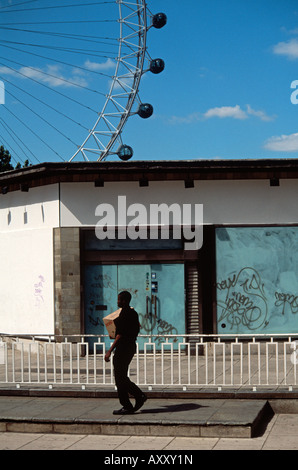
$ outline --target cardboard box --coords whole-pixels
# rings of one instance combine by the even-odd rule
[[[119,315],[122,309],[121,308],[103,318],[103,321],[108,332],[110,338],[113,339],[115,338],[116,331],[116,327],[114,321]]]

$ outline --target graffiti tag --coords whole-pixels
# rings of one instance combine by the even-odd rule
[[[217,302],[218,308],[218,322],[223,329],[228,325],[232,329],[234,328],[239,329],[239,327],[244,326],[249,330],[255,330],[268,324],[267,320],[267,300],[264,291],[264,285],[258,272],[253,267],[245,267],[236,274],[216,284],[218,291],[226,291],[226,298]]]
[[[298,313],[298,296],[294,296],[293,294],[275,292],[275,297],[276,301],[275,302],[275,306],[279,307],[282,306],[282,315],[286,314],[285,313],[286,306],[288,305],[292,314],[294,314]]]
[[[157,328],[156,334],[161,336],[154,338],[158,345],[160,345],[162,341],[161,335],[173,335],[178,334],[178,330],[171,324],[164,320],[157,318],[157,316],[151,313],[143,314],[139,313],[140,324],[141,328],[144,332],[144,334],[152,334],[153,329]],[[172,338],[174,343],[178,341],[177,337]]]
[[[39,274],[38,278],[38,282],[34,284],[34,292],[35,302],[35,306],[40,307],[42,303],[44,303],[43,291],[45,280],[43,276]]]

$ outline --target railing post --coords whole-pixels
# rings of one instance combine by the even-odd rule
[[[0,342],[0,365],[4,365],[5,363],[5,344],[2,339],[1,337]]]

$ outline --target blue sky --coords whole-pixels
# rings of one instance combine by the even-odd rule
[[[167,15],[167,25],[161,30],[151,28],[148,32],[147,45],[150,56],[163,58],[166,65],[164,71],[158,75],[147,73],[142,77],[139,95],[141,100],[154,106],[154,115],[145,121],[135,114],[129,118],[122,132],[123,142],[133,147],[135,160],[298,158],[298,104],[294,104],[295,89],[290,86],[296,79],[298,84],[298,2],[293,0],[147,0],[148,8],[153,14],[162,11]],[[72,153],[74,144],[80,144],[86,129],[92,127],[97,111],[101,110],[110,80],[108,75],[113,73],[113,62],[117,49],[115,39],[118,33],[117,8],[115,4],[87,5],[96,1],[65,0],[49,1],[1,0],[0,6],[0,78],[5,86],[5,106],[0,105],[0,143],[10,150],[15,161],[24,161],[29,154],[31,163],[68,160]],[[86,34],[108,38],[86,46],[93,51],[92,56],[72,38],[83,31]],[[68,31],[67,48],[75,47],[83,50],[69,53],[67,57],[56,49],[61,46],[66,47],[66,40],[56,34],[60,31]],[[80,109],[64,99],[64,92],[84,104]],[[52,109],[58,109],[81,126],[77,129]],[[35,28],[28,22],[37,23],[41,34],[30,35],[21,30]],[[110,20],[100,23],[77,23],[92,18]],[[83,66],[105,74],[88,76]],[[41,6],[69,6],[61,9],[37,10]],[[64,27],[63,21],[77,21]],[[66,68],[65,62],[78,66]],[[55,30],[56,36],[44,35]],[[80,91],[74,84],[82,85]],[[53,94],[50,88],[60,92]]]

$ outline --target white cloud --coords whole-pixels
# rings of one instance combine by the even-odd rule
[[[98,63],[87,60],[84,65],[88,70],[95,71],[99,71],[108,70],[114,68],[115,68],[115,63],[112,59],[108,58],[105,63]]]
[[[14,70],[10,68],[6,67],[0,67],[0,73],[3,75],[13,75],[19,78],[30,78],[37,81],[56,87],[62,86],[66,87],[83,86],[87,85],[86,79],[77,75],[75,68],[71,76],[65,76],[61,71],[60,66],[54,65],[47,65],[43,69],[39,68],[27,67],[22,67],[18,70]]]
[[[222,119],[223,118],[231,118],[243,120],[243,119],[247,119],[247,114],[241,109],[239,105],[237,105],[233,107],[229,106],[217,107],[209,109],[203,116],[208,119],[210,118],[217,117]]]
[[[17,72],[13,69],[5,66],[1,66],[0,69],[0,74],[3,75],[15,75],[16,73]]]
[[[294,134],[277,136],[272,137],[265,142],[264,147],[265,149],[273,151],[292,152],[297,152],[298,150],[298,133],[292,133]]]
[[[275,118],[272,116],[268,116],[264,111],[260,110],[255,110],[249,105],[247,105],[246,110],[242,110],[240,106],[237,105],[233,107],[227,106],[216,108],[212,108],[207,111],[204,115],[205,118],[209,118],[216,117],[223,119],[224,118],[231,118],[235,119],[242,120],[249,118],[249,116],[253,116],[258,118],[263,121],[270,121]]]
[[[271,121],[275,119],[275,117],[273,116],[268,116],[264,111],[260,110],[255,110],[249,105],[247,105],[247,114],[257,117],[261,120],[264,121]]]
[[[173,116],[168,120],[172,124],[191,124],[197,121],[202,121],[206,119],[217,118],[223,119],[228,118],[239,120],[243,120],[247,119],[251,116],[255,117],[263,121],[271,121],[276,117],[267,115],[264,111],[260,110],[255,110],[248,104],[245,111],[238,105],[234,106],[229,106],[217,107],[211,108],[204,113],[203,114],[196,112],[191,113],[185,116]]]
[[[185,116],[172,116],[169,120],[170,123],[173,124],[190,124],[197,121],[201,120],[201,116],[199,113],[195,112]]]
[[[48,65],[43,69],[33,69],[29,67],[24,67],[20,70],[23,74],[29,78],[33,78],[39,81],[46,83],[51,86],[58,87],[60,86],[71,87],[78,85],[79,86],[85,86],[88,84],[84,78],[78,76],[75,72],[70,76],[65,76],[61,71],[59,66],[53,65]]]
[[[278,55],[282,55],[285,56],[290,59],[298,59],[298,39],[294,38],[287,42],[281,42],[274,46],[273,48],[273,52]]]

